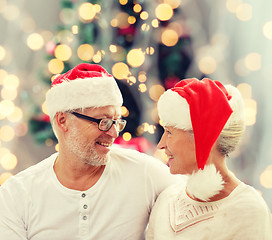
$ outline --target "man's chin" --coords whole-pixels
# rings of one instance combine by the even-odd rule
[[[85,160],[85,164],[86,163],[93,166],[101,166],[106,165],[109,160],[109,155],[107,154],[95,154],[95,156],[91,156],[89,159]]]

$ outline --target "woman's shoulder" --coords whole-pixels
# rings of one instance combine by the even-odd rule
[[[231,209],[233,209],[233,212],[239,212],[244,214],[242,215],[255,216],[261,215],[263,216],[270,213],[269,209],[265,201],[261,195],[256,189],[251,186],[244,183],[240,183],[238,186],[232,193],[226,202],[226,206],[230,206]]]

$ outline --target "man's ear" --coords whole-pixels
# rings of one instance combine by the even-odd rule
[[[56,121],[56,124],[58,127],[59,128],[64,132],[66,132],[68,130],[67,121],[67,113],[59,112],[55,114],[57,115],[55,117]]]

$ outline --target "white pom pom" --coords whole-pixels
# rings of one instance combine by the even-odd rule
[[[197,172],[193,172],[188,178],[187,185],[187,190],[188,194],[195,197],[200,200],[207,201],[220,192],[224,187],[224,182],[222,177],[220,173],[218,172],[213,164],[209,165],[206,165],[203,170],[199,169]]]

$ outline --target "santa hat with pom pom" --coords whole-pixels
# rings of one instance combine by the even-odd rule
[[[187,187],[187,191],[191,194],[200,199],[206,201],[223,189],[223,180],[221,174],[217,172],[214,165],[206,166],[206,163],[213,145],[214,145],[222,130],[237,121],[238,122],[244,119],[243,106],[243,101],[238,89],[230,85],[223,86],[220,82],[211,80],[207,78],[202,79],[201,81],[195,78],[185,79],[179,82],[172,88],[163,93],[158,102],[158,110],[159,116],[164,126],[172,126],[179,129],[188,130],[193,130],[194,134],[197,164],[199,170],[191,175],[188,180]]]
[[[82,109],[90,107],[101,107],[110,105],[121,106],[123,102],[121,93],[115,80],[104,68],[99,65],[94,64],[82,63],[67,72],[56,77],[53,81],[50,89],[46,97],[46,105],[48,114],[52,120],[56,113],[66,111],[82,108]]]

